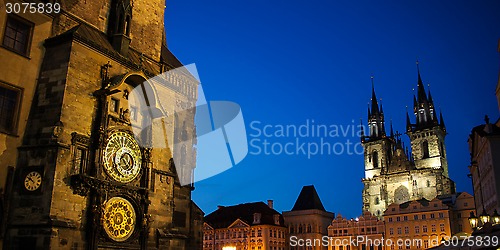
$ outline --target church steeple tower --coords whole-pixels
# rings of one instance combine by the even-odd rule
[[[369,136],[372,139],[379,139],[385,137],[386,137],[385,126],[384,116],[382,104],[379,105],[378,102],[375,91],[374,86],[374,81],[373,76],[371,77],[372,85],[371,111],[369,107],[368,114]]]
[[[412,154],[415,161],[416,168],[442,168],[444,176],[448,176],[448,168],[444,143],[446,133],[442,116],[441,114],[440,117],[441,123],[438,119],[434,104],[434,100],[430,90],[426,91],[423,84],[418,61],[417,62],[417,71],[418,75],[417,86],[417,93],[416,98],[414,95],[414,113],[416,121],[413,125],[407,112],[407,133],[410,138],[412,150]]]
[[[419,64],[417,60],[418,83],[417,81],[417,98],[414,97],[414,112],[416,119],[415,129],[419,130],[427,128],[434,126],[438,123],[437,118],[435,112],[434,105],[432,97],[430,90],[429,90],[427,95],[423,84],[420,72]]]
[[[361,140],[365,151],[365,177],[370,178],[377,176],[384,172],[388,165],[392,156],[393,141],[391,136],[386,136],[384,114],[382,104],[378,102],[374,86],[374,80],[372,75],[371,79],[372,87],[371,96],[371,100],[368,106],[368,133],[366,136],[363,131]],[[391,134],[393,134],[392,125],[391,126]]]

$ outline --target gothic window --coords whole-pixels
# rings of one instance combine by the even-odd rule
[[[378,164],[378,152],[376,151],[374,151],[372,155],[373,161],[373,166],[374,168],[378,168],[379,167]]]
[[[311,233],[312,232],[312,228],[310,224],[307,226],[307,233]]]
[[[376,197],[375,200],[375,205],[379,205],[380,202],[379,197]]]
[[[303,229],[302,225],[299,225],[298,229],[298,233],[303,233]]]
[[[424,141],[422,144],[422,149],[423,159],[428,158],[429,158],[429,146],[427,141]]]
[[[427,180],[427,184],[426,182],[428,188],[429,186],[430,188],[431,182],[430,184],[430,180]]]

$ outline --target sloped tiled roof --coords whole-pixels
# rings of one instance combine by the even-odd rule
[[[268,205],[263,202],[255,202],[251,203],[246,203],[233,206],[221,206],[215,211],[204,217],[205,222],[214,228],[225,228],[229,227],[232,223],[238,219],[240,219],[249,225],[253,225],[254,220],[254,213],[261,213],[261,219],[259,224],[271,225],[275,225],[274,220],[274,215],[278,214],[280,217],[280,225],[284,225],[284,221],[282,215],[275,210],[270,208]]]
[[[324,207],[318,195],[314,186],[315,185],[311,185],[309,186],[304,186],[301,191],[292,209],[292,211],[302,210],[317,209],[323,211],[325,211]]]
[[[137,51],[132,47],[130,47],[126,56],[124,56],[115,50],[111,44],[107,35],[101,31],[84,23],[82,23],[74,27],[57,36],[47,39],[46,43],[56,43],[61,40],[73,38],[103,53],[124,63],[133,68],[139,69],[141,67],[145,72],[151,76],[159,74],[160,70],[158,66],[153,65],[147,60],[142,59],[143,56],[141,52]],[[179,61],[165,46],[161,46],[166,48],[164,50],[162,47],[161,56],[166,57],[163,61],[177,67],[183,66]]]

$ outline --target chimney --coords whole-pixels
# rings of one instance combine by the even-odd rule
[[[267,205],[268,203],[269,208],[274,209],[273,207],[274,203],[273,205],[273,200],[267,200]]]

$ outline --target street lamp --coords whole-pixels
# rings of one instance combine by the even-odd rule
[[[479,219],[474,215],[474,212],[470,212],[470,217],[468,219],[472,229],[474,230],[477,229],[479,223]]]
[[[492,223],[495,225],[500,223],[500,215],[498,213],[496,209],[495,208],[493,215],[491,217]]]
[[[490,221],[490,217],[486,212],[484,208],[483,207],[483,211],[479,217],[479,218],[483,224],[483,225]]]

